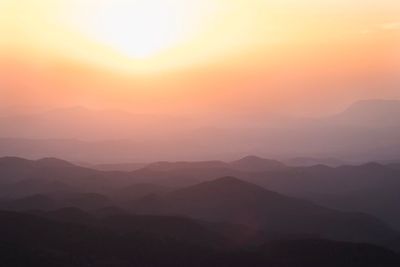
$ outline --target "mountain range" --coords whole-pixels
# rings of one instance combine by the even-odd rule
[[[100,266],[125,267],[130,266],[195,266],[229,267],[244,266],[276,266],[295,267],[300,266],[317,267],[321,266],[342,267],[396,267],[400,262],[400,256],[396,252],[379,246],[361,243],[337,242],[319,239],[282,240],[266,242],[257,246],[226,248],[223,244],[230,240],[228,234],[219,231],[215,225],[209,225],[185,218],[153,216],[127,216],[111,217],[76,223],[61,220],[69,211],[64,210],[42,216],[23,213],[8,212],[0,211],[0,232],[2,239],[0,246],[0,251],[2,255],[2,263],[6,266],[23,266],[27,267],[40,266],[48,267],[59,266],[67,267]]]
[[[366,215],[353,213],[344,213],[321,207],[310,202],[285,196],[233,177],[224,177],[215,180],[180,189],[158,196],[143,198],[128,204],[133,211],[148,214],[172,214],[210,221],[219,222],[227,222],[245,225],[262,230],[270,235],[283,236],[307,236],[350,241],[368,241],[373,242],[390,240],[397,234],[375,219]]]
[[[0,158],[0,233],[2,237],[0,251],[7,266],[88,266],[168,266],[282,266],[289,267],[306,266],[310,267],[329,266],[371,266],[396,267],[400,262],[400,236],[398,220],[398,196],[400,171],[394,163],[383,164],[373,163],[332,167],[320,165],[296,167],[275,160],[250,155],[234,161],[210,161],[154,162],[134,171],[103,171],[81,166],[55,158],[33,160],[11,157]]]
[[[17,156],[31,158],[54,157],[64,158],[76,162],[103,163],[138,162],[151,162],[157,159],[172,160],[182,159],[195,160],[215,158],[232,159],[244,154],[255,154],[284,159],[293,158],[339,158],[345,162],[357,162],[375,160],[396,160],[400,158],[400,143],[398,139],[400,132],[399,118],[400,100],[364,100],[353,104],[342,112],[321,118],[307,118],[273,119],[268,116],[256,116],[251,124],[243,125],[239,119],[221,118],[211,123],[205,123],[204,119],[195,117],[191,118],[138,114],[112,110],[93,110],[79,107],[58,109],[27,115],[18,114],[14,115],[8,113],[0,117],[0,156]],[[337,167],[337,161],[329,164]]]
[[[137,213],[187,216],[208,221],[242,224],[274,233],[320,236],[355,241],[346,235],[349,227],[365,223],[366,233],[360,234],[353,230],[348,232],[363,242],[367,232],[373,238],[380,236],[387,239],[395,234],[383,223],[368,216],[349,212],[357,212],[374,211],[374,206],[366,205],[374,200],[364,201],[365,207],[354,205],[346,212],[335,211],[304,200],[283,195],[296,195],[333,208],[345,209],[316,196],[331,196],[338,202],[346,200],[340,196],[353,194],[354,189],[358,189],[361,194],[370,194],[373,189],[377,192],[385,192],[389,203],[389,192],[395,192],[394,185],[398,184],[398,171],[380,164],[370,164],[358,166],[347,166],[335,168],[321,166],[307,167],[288,167],[276,161],[250,156],[232,162],[203,162],[153,163],[142,169],[130,172],[100,171],[75,165],[58,159],[45,159],[34,161],[17,158],[0,158],[0,172],[2,179],[2,185],[0,207],[10,210],[50,210],[72,206],[89,211],[115,206]],[[387,214],[372,212],[371,213],[395,225],[396,209],[394,204]],[[240,178],[227,177],[217,179],[224,173],[236,174]],[[326,229],[334,229],[331,233]],[[380,187],[375,186],[379,182]]]

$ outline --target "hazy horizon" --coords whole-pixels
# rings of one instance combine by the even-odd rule
[[[0,106],[49,106],[53,107],[82,106],[97,109],[121,109],[136,113],[163,113],[173,115],[243,113],[276,113],[317,117],[338,112],[357,100],[378,98],[399,99],[400,39],[399,15],[400,3],[391,0],[353,1],[265,1],[261,0],[243,1],[158,0],[140,1],[116,0],[112,4],[105,1],[25,0],[21,1],[1,0],[0,5],[0,32],[2,36],[0,43]]]
[[[43,110],[27,113],[20,111],[3,112],[0,122],[0,147],[2,156],[19,156],[35,159],[45,157],[56,157],[74,161],[106,163],[147,162],[165,160],[174,161],[197,160],[230,160],[247,155],[256,155],[277,159],[286,159],[298,157],[330,158],[357,163],[372,161],[393,161],[400,160],[400,143],[397,137],[400,131],[399,122],[396,118],[400,115],[400,100],[378,100],[357,101],[340,112],[332,115],[315,118],[285,116],[278,114],[253,114],[233,113],[210,117],[206,115],[190,115],[171,116],[167,114],[138,114],[117,110],[96,110],[80,107]]]
[[[400,267],[400,0],[0,0],[0,265],[8,267],[254,267]]]

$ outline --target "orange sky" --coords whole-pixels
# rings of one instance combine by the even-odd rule
[[[316,115],[335,111],[360,98],[400,98],[400,2],[393,0],[346,1],[288,0],[128,0],[0,0],[0,105],[82,106],[126,109],[138,112],[196,113],[201,112],[273,111],[307,115]]]

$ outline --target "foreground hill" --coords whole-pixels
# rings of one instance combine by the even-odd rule
[[[161,266],[227,267],[244,266],[254,267],[271,266],[296,267],[300,266],[315,267],[325,266],[332,267],[394,267],[400,264],[400,256],[396,253],[384,248],[371,245],[328,241],[324,240],[292,240],[268,242],[262,245],[245,249],[223,250],[208,245],[217,235],[206,228],[195,222],[185,219],[163,217],[143,218],[124,220],[128,228],[120,228],[116,219],[108,219],[109,225],[117,226],[117,231],[109,226],[99,227],[88,224],[66,223],[59,221],[26,214],[7,212],[0,212],[0,233],[2,237],[0,244],[0,252],[3,266],[46,267],[60,266],[67,267],[100,266],[123,267],[131,266],[146,267],[152,266],[156,267]],[[199,245],[189,241],[200,235],[205,242]],[[180,234],[173,237],[164,234],[172,231]]]

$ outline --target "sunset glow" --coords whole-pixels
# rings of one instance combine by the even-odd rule
[[[123,54],[128,57],[137,58],[143,58],[150,57],[181,44],[186,41],[198,30],[199,18],[201,10],[200,1],[154,0],[139,0],[135,1],[121,0],[115,1],[106,1],[78,2],[75,8],[78,13],[87,8],[88,13],[84,16],[75,18],[78,23],[75,23],[76,29],[81,30],[84,35]]]
[[[400,34],[399,23],[400,5],[398,1],[323,1],[305,0],[299,1],[231,0],[114,0],[0,0],[0,86],[0,100],[8,105],[43,104],[40,95],[59,103],[130,109],[134,106],[137,111],[179,112],[188,108],[197,113],[205,110],[247,108],[265,111],[266,107],[273,110],[304,114],[335,111],[362,97],[400,97],[399,90],[394,87],[400,60]],[[322,98],[320,91],[326,93],[327,97]]]
[[[1,266],[48,267],[127,267],[177,267],[184,266],[255,267],[259,266],[312,267],[392,267],[400,265],[400,0],[0,0],[0,241]]]

